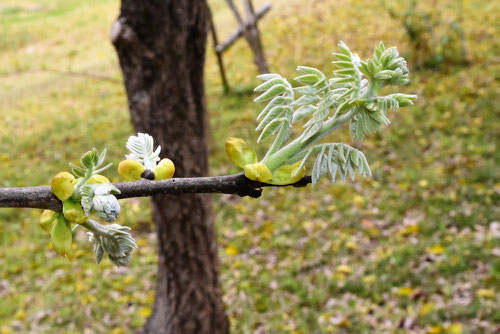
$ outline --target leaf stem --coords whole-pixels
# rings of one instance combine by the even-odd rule
[[[108,229],[103,228],[103,226],[95,221],[90,219],[87,219],[86,221],[80,224],[80,225],[84,227],[95,234],[96,235],[101,236],[105,236],[109,237],[111,236],[107,230]]]
[[[359,111],[358,107],[354,107],[346,113],[340,116],[332,118],[324,122],[320,131],[309,139],[303,142],[302,141],[304,133],[284,147],[276,152],[266,156],[261,162],[267,166],[272,171],[282,166],[294,155],[298,153],[310,145],[320,140],[342,125],[351,120]],[[372,98],[376,83],[370,79],[367,89],[361,97],[367,99]]]

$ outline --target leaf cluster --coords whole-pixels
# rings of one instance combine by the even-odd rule
[[[294,80],[302,85],[293,89],[286,79],[277,74],[265,74],[257,77],[265,81],[254,90],[263,93],[255,99],[256,102],[269,101],[257,118],[260,122],[256,129],[261,132],[258,143],[276,134],[275,141],[262,162],[266,164],[271,160],[290,163],[303,159],[301,166],[314,154],[318,154],[312,170],[314,183],[328,171],[333,181],[337,172],[344,181],[347,174],[354,175],[354,171],[365,177],[371,175],[366,159],[362,152],[342,143],[332,143],[313,146],[313,144],[344,123],[350,122],[350,131],[352,140],[361,140],[365,135],[370,134],[390,124],[388,112],[413,104],[416,95],[397,93],[384,96],[379,94],[382,87],[404,85],[409,82],[409,73],[406,61],[400,56],[396,47],[386,48],[382,41],[374,48],[373,57],[364,61],[356,54],[351,52],[345,43],[339,42],[339,52],[333,54],[335,68],[332,78],[328,79],[324,73],[316,68],[300,66],[296,69],[301,73]],[[291,138],[292,125],[302,122],[302,133],[284,149],[279,149]],[[295,94],[301,96],[295,99]]]

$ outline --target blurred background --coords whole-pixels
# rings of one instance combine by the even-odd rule
[[[497,150],[499,127],[499,2],[482,0],[363,1],[355,0],[272,0],[272,10],[258,22],[264,50],[271,71],[292,79],[297,65],[317,67],[328,73],[333,69],[331,54],[341,40],[363,58],[370,57],[375,44],[382,40],[388,46],[397,46],[409,62],[411,83],[400,91],[419,95],[416,105],[391,115],[391,126],[356,145],[365,152],[374,174],[370,180],[331,184],[325,179],[317,188],[267,189],[259,200],[213,195],[225,303],[234,333],[329,333],[333,332],[492,333],[500,331],[499,284],[500,280],[499,157]],[[68,170],[67,162],[77,163],[82,153],[93,147],[108,149],[109,160],[117,164],[123,157],[126,139],[133,133],[116,53],[109,40],[110,26],[119,13],[118,0],[1,0],[0,5],[0,187],[46,185],[57,171]],[[78,231],[76,260],[71,264],[51,249],[50,239],[36,224],[41,210],[0,209],[0,333],[132,333],[141,327],[151,311],[156,277],[156,239],[148,200],[131,199],[123,201],[119,223],[131,226],[139,247],[129,268],[116,268],[106,259],[98,267],[84,231]],[[212,132],[210,175],[238,173],[226,157],[224,146],[226,136],[237,136],[256,143],[255,119],[263,105],[254,104],[252,90],[258,83],[252,52],[243,38],[223,55],[231,92],[224,95],[212,43],[209,38],[206,67],[206,94]],[[224,0],[209,0],[219,39],[224,41],[237,27],[237,21]],[[350,142],[348,131],[336,131],[334,140]],[[118,182],[115,169],[105,175]],[[266,1],[254,0],[256,9]]]

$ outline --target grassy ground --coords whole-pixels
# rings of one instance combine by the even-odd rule
[[[392,126],[360,143],[375,173],[371,180],[332,184],[325,180],[317,188],[268,190],[260,200],[213,196],[222,267],[224,298],[234,333],[328,333],[335,332],[494,333],[499,329],[500,231],[499,213],[498,90],[498,6],[494,1],[464,1],[466,41],[471,65],[438,71],[421,70],[412,72],[412,83],[403,92],[420,94],[417,105],[391,116]],[[116,163],[123,157],[125,140],[132,132],[123,88],[120,83],[58,74],[53,71],[87,72],[121,79],[115,53],[108,40],[109,28],[120,6],[116,0],[47,0],[41,1],[3,0],[0,8],[0,187],[48,184],[51,176],[79,158],[80,154],[93,146],[109,149],[109,159]],[[37,227],[38,210],[0,209],[0,333],[129,333],[141,327],[150,312],[154,296],[156,247],[147,200],[124,200],[119,222],[133,227],[139,246],[130,268],[115,269],[107,260],[97,267],[83,231],[76,231],[77,259],[70,264],[51,250],[49,238]],[[402,26],[390,18],[376,1],[274,1],[274,8],[261,24],[264,45],[272,70],[293,78],[296,65],[310,65],[330,71],[331,52],[340,39],[365,58],[379,39],[406,52],[410,49]],[[206,72],[208,105],[213,135],[210,163],[212,175],[236,172],[225,156],[223,145],[228,134],[255,141],[255,118],[261,106],[255,105],[248,91],[258,82],[247,45],[241,40],[224,56],[234,94],[223,96],[216,63],[209,48]],[[229,35],[235,24],[222,0],[211,1],[221,38]],[[345,133],[335,139],[350,140]],[[107,174],[117,181],[116,171]]]

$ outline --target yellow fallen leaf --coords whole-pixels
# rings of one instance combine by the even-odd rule
[[[363,276],[363,280],[365,284],[369,285],[374,283],[375,281],[376,283],[377,276],[373,275],[368,275],[364,277]]]
[[[447,333],[450,334],[461,334],[463,333],[463,329],[461,324],[459,323],[453,323],[447,327],[446,328]]]
[[[351,274],[353,271],[351,267],[343,264],[336,267],[336,271],[340,273],[347,274]]]
[[[233,256],[239,254],[239,250],[235,247],[231,245],[230,245],[226,247],[225,251],[227,255]]]
[[[19,320],[23,320],[25,319],[27,314],[26,313],[24,310],[20,309],[16,312],[16,313],[14,317],[15,317],[15,319]]]
[[[430,247],[428,247],[427,250],[428,252],[433,254],[438,255],[442,254],[444,250],[444,247],[441,245],[437,244]]]
[[[429,328],[428,333],[431,334],[439,334],[443,332],[443,327],[439,325],[435,326],[433,326]]]
[[[357,195],[353,196],[353,202],[357,204],[363,204],[364,200],[364,197],[360,195]]]
[[[402,297],[410,297],[412,295],[413,291],[414,290],[410,287],[402,287],[398,289],[397,294]]]
[[[492,299],[495,298],[495,291],[492,289],[478,289],[476,293],[478,297],[484,298],[488,298]]]
[[[249,232],[248,229],[249,228],[244,227],[246,228],[239,229],[241,230],[236,231],[236,236],[240,237],[245,235]]]
[[[143,318],[146,318],[150,316],[152,310],[150,310],[152,309],[148,307],[144,307],[139,310],[139,316]]]
[[[358,248],[358,244],[354,241],[351,240],[351,241],[346,242],[345,247],[352,250],[356,250]]]
[[[424,180],[420,180],[418,183],[419,186],[423,188],[427,187],[429,183],[427,180],[423,179]]]
[[[408,225],[408,226],[401,230],[401,234],[407,236],[405,235],[416,234],[419,232],[419,226],[417,225]]]
[[[134,281],[134,277],[131,275],[127,275],[125,278],[124,276],[123,283],[127,285],[133,282]]]
[[[431,302],[424,304],[420,309],[419,314],[420,316],[424,316],[430,313],[434,310],[434,304]]]

